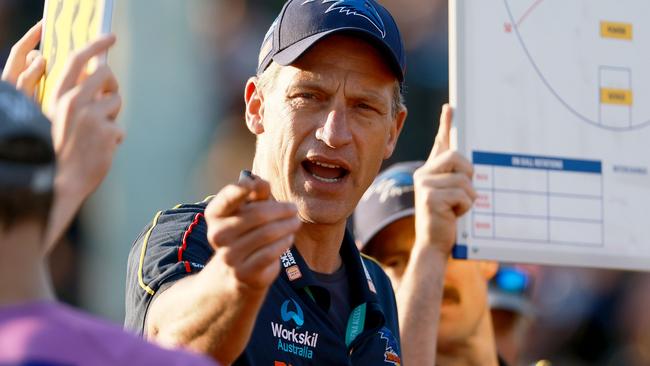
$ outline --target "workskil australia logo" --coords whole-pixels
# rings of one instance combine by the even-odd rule
[[[278,339],[277,349],[289,353],[308,359],[313,359],[313,353],[317,345],[319,334],[305,330],[300,330],[305,321],[303,311],[299,304],[294,300],[290,298],[283,303],[280,310],[280,313],[283,323],[279,323],[271,322],[272,333],[274,337]]]

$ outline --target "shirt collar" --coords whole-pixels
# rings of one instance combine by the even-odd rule
[[[350,289],[353,296],[351,303],[352,308],[362,303],[377,302],[377,296],[375,286],[372,280],[350,233],[346,230],[339,253],[346,268],[350,282]],[[296,290],[300,290],[310,286],[316,286],[318,282],[297,249],[293,246],[284,253],[280,258],[281,268],[281,277],[287,282]]]

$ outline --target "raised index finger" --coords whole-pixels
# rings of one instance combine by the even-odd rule
[[[2,75],[2,79],[12,84],[16,84],[18,76],[22,72],[26,65],[26,58],[28,53],[33,50],[40,41],[42,29],[42,22],[40,21],[30,29],[12,48],[8,57],[6,65]]]
[[[68,60],[63,72],[63,77],[58,83],[54,94],[57,99],[75,86],[79,77],[85,68],[90,59],[105,52],[115,43],[116,39],[114,35],[106,35],[90,43],[80,50],[76,52],[72,58]]]
[[[452,110],[449,104],[444,104],[442,110],[440,118],[439,127],[435,140],[434,145],[427,161],[429,163],[436,157],[449,150],[450,148],[450,133],[452,121]]]

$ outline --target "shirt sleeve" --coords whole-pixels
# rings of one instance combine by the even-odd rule
[[[204,214],[206,203],[190,205],[181,205],[171,210],[158,212],[153,219],[144,229],[134,242],[128,257],[126,284],[125,309],[125,327],[139,335],[143,334],[148,307],[156,296],[163,292],[180,279],[198,272],[203,269],[214,253],[207,240],[207,225],[205,221]]]

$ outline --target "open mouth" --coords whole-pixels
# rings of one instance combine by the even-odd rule
[[[443,304],[460,304],[460,295],[459,291],[455,288],[453,287],[445,286],[443,290],[443,301],[442,299]]]
[[[317,180],[326,183],[336,183],[340,181],[349,174],[349,170],[341,165],[331,162],[322,161],[318,159],[309,158],[302,161],[302,166],[305,170],[308,173]]]

